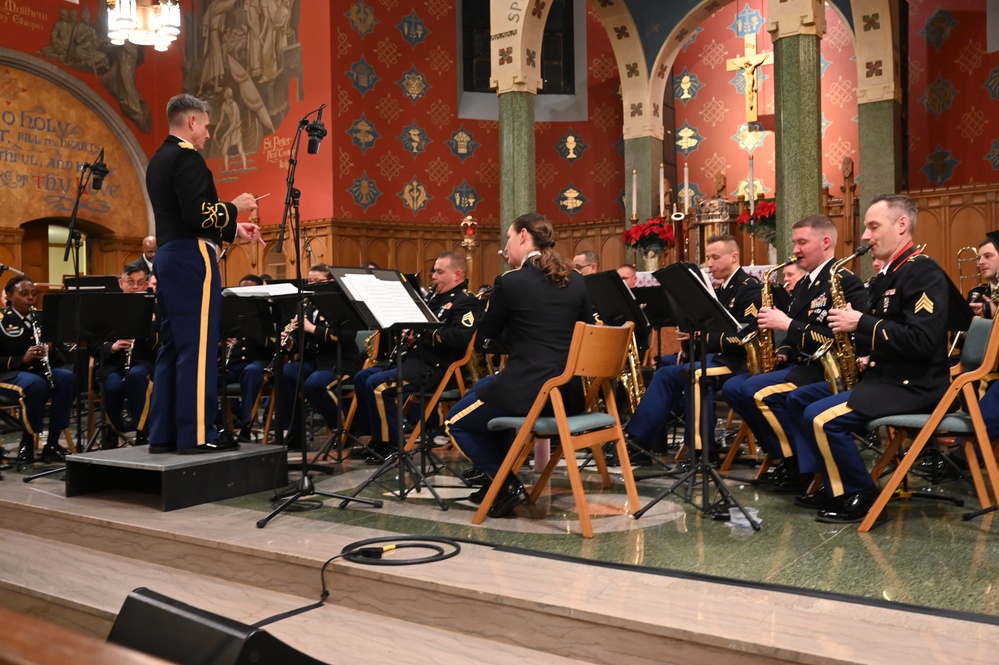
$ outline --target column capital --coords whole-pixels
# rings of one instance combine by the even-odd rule
[[[767,28],[773,42],[782,38],[798,35],[816,35],[821,37],[826,32],[825,10],[823,0],[768,0],[768,13]]]

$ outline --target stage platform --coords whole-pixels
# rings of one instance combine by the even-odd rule
[[[267,626],[268,631],[289,645],[331,664],[405,662],[446,665],[471,663],[566,665],[580,663],[615,665],[808,663],[817,665],[855,663],[959,663],[991,665],[999,648],[999,625],[747,585],[721,578],[696,578],[660,571],[534,555],[521,549],[464,543],[458,557],[423,565],[376,567],[334,560],[324,578],[332,594],[323,607]],[[69,498],[56,476],[26,484],[10,473],[0,486],[0,603],[99,636],[106,635],[128,592],[139,586],[244,623],[251,623],[318,600],[322,564],[353,541],[393,534],[377,528],[400,502],[389,503],[384,511],[360,506],[341,513],[352,517],[352,523],[328,522],[288,513],[261,530],[254,525],[261,512],[228,504],[205,504],[163,513],[155,496],[113,490]],[[475,537],[475,528],[442,523],[439,535]],[[336,479],[325,478],[317,486],[338,490]],[[564,533],[567,544],[581,542],[576,534]],[[407,549],[389,555],[407,556]]]
[[[242,444],[238,450],[196,455],[150,454],[148,447],[126,447],[69,455],[66,460],[66,496],[70,497],[113,489],[152,493],[160,497],[160,510],[168,511],[268,490],[284,485],[288,480],[287,457],[284,447]]]

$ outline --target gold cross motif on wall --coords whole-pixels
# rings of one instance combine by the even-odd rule
[[[728,71],[735,71],[742,70],[745,79],[746,117],[746,122],[756,122],[758,118],[758,97],[759,83],[758,70],[761,66],[773,64],[773,52],[757,53],[756,34],[745,35],[744,42],[745,54],[739,57],[728,59],[725,64]]]

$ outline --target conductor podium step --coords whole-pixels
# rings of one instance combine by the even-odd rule
[[[284,485],[288,482],[287,456],[285,447],[243,443],[238,450],[198,455],[159,454],[151,455],[147,447],[128,447],[71,455],[66,458],[66,497],[113,489],[150,493],[160,495],[162,511],[168,511],[268,490]]]

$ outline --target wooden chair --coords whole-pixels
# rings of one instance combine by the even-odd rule
[[[424,418],[416,422],[407,440],[405,448],[408,452],[417,446],[421,433],[421,422],[425,422],[441,406],[446,403],[453,403],[463,398],[467,390],[463,374],[463,369],[470,361],[474,352],[477,333],[474,333],[462,357],[451,363],[432,395],[425,401]],[[456,387],[449,389],[453,379]],[[439,414],[442,423],[444,414]]]
[[[882,427],[893,428],[894,432],[883,454],[872,470],[872,477],[876,482],[886,467],[894,460],[898,460],[897,467],[859,528],[861,532],[869,531],[906,476],[925,446],[935,434],[943,433],[965,437],[965,452],[978,498],[982,508],[992,507],[999,494],[999,471],[978,403],[976,384],[996,369],[999,359],[999,326],[993,325],[993,320],[976,318],[972,322],[967,334],[961,356],[961,362],[951,370],[953,379],[946,392],[932,413],[894,415],[876,419],[867,425],[872,431]],[[979,454],[984,461],[991,486],[991,498],[984,482],[978,460]],[[952,408],[962,397],[966,411],[950,413]],[[908,439],[912,440],[907,452],[899,459],[902,444]]]
[[[532,450],[534,437],[558,437],[558,446],[530,495],[529,502],[536,502],[560,459],[566,456],[568,473],[583,536],[592,538],[593,532],[580,472],[575,460],[576,451],[586,448],[591,450],[606,489],[611,483],[601,446],[607,442],[615,442],[617,456],[621,461],[629,509],[633,513],[639,510],[640,505],[614,394],[614,381],[624,369],[633,328],[630,322],[623,327],[596,326],[577,321],[564,372],[544,384],[526,417],[493,418],[489,423],[489,430],[516,429],[517,435],[473,519],[473,524],[481,524],[508,475],[519,470]],[[586,406],[592,405],[601,394],[606,411],[567,415],[560,388],[578,377],[590,377],[592,381],[586,395]],[[550,402],[555,415],[551,417],[541,417],[541,411]]]

